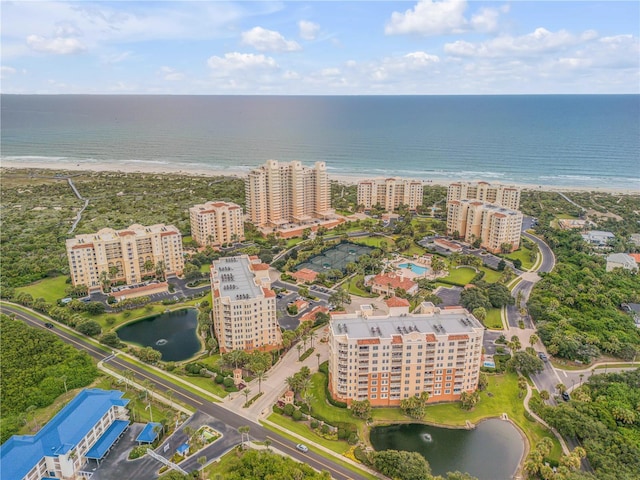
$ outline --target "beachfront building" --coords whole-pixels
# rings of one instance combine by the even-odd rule
[[[508,250],[513,251],[519,248],[523,216],[521,212],[485,202],[474,200],[452,200],[448,205],[447,224],[447,234],[464,238],[465,242],[472,243],[480,238],[480,246],[493,253],[501,253],[506,246],[510,246]]]
[[[333,314],[329,331],[329,388],[334,399],[349,403],[368,399],[372,406],[398,406],[402,399],[428,392],[430,402],[454,401],[459,399],[462,392],[474,392],[478,384],[484,327],[474,316],[461,307],[436,308],[431,302],[424,302],[419,308],[419,313],[409,314],[409,305],[398,302],[387,315],[374,315],[375,311],[370,308],[361,308],[360,312],[349,314]]]
[[[220,246],[224,244],[234,243],[245,239],[244,228],[244,220],[242,207],[234,203],[218,201],[211,201],[203,204],[199,204],[194,206],[189,209],[190,216],[191,234],[194,241],[200,246]]]
[[[608,272],[612,271],[617,268],[620,268],[634,272],[638,272],[638,264],[635,257],[631,254],[623,253],[615,253],[606,257],[606,271]]]
[[[615,239],[615,235],[612,232],[595,230],[591,230],[581,234],[584,241],[591,245],[599,247],[606,246]]]
[[[367,210],[377,205],[379,205],[387,211],[391,212],[397,209],[401,205],[407,205],[410,210],[415,211],[418,206],[422,205],[423,199],[423,185],[421,181],[391,178],[382,178],[378,179],[364,180],[358,182],[357,191],[357,204],[362,206]]]
[[[0,447],[0,477],[4,480],[16,480],[69,479],[90,477],[92,472],[81,472],[82,466],[90,459],[99,462],[108,452],[117,439],[122,435],[129,425],[128,411],[126,407],[130,400],[123,398],[124,393],[120,391],[108,391],[97,389],[84,389],[79,393],[38,432],[34,435],[14,435]]]
[[[123,230],[104,228],[95,233],[78,235],[66,241],[66,247],[71,277],[73,285],[85,285],[91,290],[100,289],[102,281],[101,276],[116,282],[121,280],[128,285],[138,283],[146,276],[153,275],[158,269],[162,269],[164,275],[181,275],[184,267],[182,237],[180,231],[173,225],[158,224],[150,226],[135,224]]]
[[[456,182],[449,185],[447,197],[447,206],[453,201],[468,199],[469,200],[478,200],[518,211],[521,192],[518,187],[499,184],[494,184],[482,182]]]
[[[282,336],[276,313],[276,295],[270,288],[268,265],[260,263],[259,259],[253,259],[246,255],[225,257],[213,262],[211,269],[211,285],[213,300],[213,325],[221,353],[237,350],[251,351],[255,350],[266,351],[280,348],[282,344]]]
[[[312,224],[317,219],[325,220],[334,216],[334,211],[331,207],[330,186],[325,162],[316,162],[314,167],[304,167],[300,161],[293,161],[289,163],[280,163],[275,160],[269,160],[263,165],[249,172],[245,185],[247,214],[249,221],[258,227],[279,227],[290,223],[301,224]]]

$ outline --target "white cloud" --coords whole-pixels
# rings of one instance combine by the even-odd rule
[[[214,56],[210,57],[207,62],[208,66],[213,70],[212,75],[219,77],[226,77],[234,74],[256,72],[263,72],[272,71],[278,69],[278,65],[273,58],[262,55],[250,54],[235,52],[226,53],[224,57]]]
[[[168,66],[162,66],[159,71],[159,73],[165,81],[179,81],[184,79],[185,77],[184,73],[180,72],[173,68]]]
[[[242,33],[242,43],[253,47],[259,51],[289,52],[293,51],[302,50],[298,42],[286,40],[279,32],[265,29],[261,27],[255,27],[252,29]]]
[[[461,40],[444,45],[444,51],[451,55],[461,57],[493,57],[516,56],[526,56],[537,55],[549,52],[559,51],[593,39],[595,32],[588,31],[579,36],[574,35],[563,29],[552,33],[544,28],[538,28],[531,33],[517,37],[507,36],[507,35],[494,38],[484,42],[472,43]]]
[[[86,46],[76,38],[66,38],[62,37],[48,38],[42,37],[38,35],[29,35],[26,40],[27,44],[32,50],[43,53],[49,53],[59,55],[64,55],[75,54],[83,52],[86,50]]]
[[[114,53],[101,56],[101,62],[107,65],[111,65],[119,63],[128,59],[134,54],[130,51],[126,51],[124,52]]]
[[[467,31],[486,32],[492,32],[496,30],[500,13],[508,12],[508,8],[495,9],[489,8],[483,8],[468,20],[464,15],[467,5],[466,0],[445,0],[441,1],[429,0],[420,0],[412,9],[408,9],[404,13],[393,12],[385,28],[385,35],[416,34],[427,36],[460,33]]]
[[[17,72],[15,68],[9,66],[3,65],[1,66],[0,67],[0,79],[4,79],[8,76],[13,75]]]
[[[302,39],[309,40],[315,40],[320,29],[320,25],[310,21],[302,20],[298,22],[299,31],[299,35]]]

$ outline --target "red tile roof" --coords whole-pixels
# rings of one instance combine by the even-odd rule
[[[262,271],[270,269],[268,264],[259,263],[255,263],[257,264],[252,264],[252,269],[255,271]]]
[[[300,322],[309,321],[315,321],[315,318],[316,314],[321,312],[324,313],[328,313],[329,309],[326,307],[319,305],[318,305],[302,316],[301,316],[299,320]]]
[[[318,274],[319,273],[307,268],[304,268],[300,270],[291,274],[293,278],[299,281],[306,282],[314,282]]]
[[[640,263],[640,253],[629,253],[628,255],[632,257],[637,263]]]
[[[410,302],[408,300],[398,297],[394,296],[386,300],[386,303],[388,307],[400,307],[409,306]]]
[[[389,287],[393,289],[402,288],[407,291],[414,287],[417,284],[411,280],[395,274],[390,273],[388,274],[380,274],[375,277],[372,281],[372,285],[378,285],[382,287]]]

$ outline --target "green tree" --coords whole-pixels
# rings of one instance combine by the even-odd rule
[[[366,419],[370,418],[371,412],[371,405],[369,400],[366,399],[361,401],[354,400],[351,404],[351,411],[354,416],[359,418]]]
[[[513,354],[511,359],[507,363],[508,368],[514,371],[521,373],[522,375],[529,376],[535,373],[540,373],[544,368],[543,362],[539,358],[524,351],[518,351]]]
[[[395,480],[423,480],[431,478],[431,471],[428,462],[418,452],[412,452],[392,450],[385,450],[373,453],[373,466],[381,473]]]

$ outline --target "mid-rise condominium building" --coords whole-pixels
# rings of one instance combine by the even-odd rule
[[[493,253],[501,252],[503,245],[511,245],[511,251],[519,249],[523,214],[519,211],[510,209],[480,201],[466,200],[454,200],[449,202],[447,218],[447,234],[462,237],[469,244],[480,238],[481,247]]]
[[[109,228],[100,229],[97,233],[77,235],[73,238],[66,241],[66,248],[73,285],[85,285],[91,290],[100,288],[102,271],[113,281],[123,281],[127,284],[134,284],[140,282],[144,276],[153,274],[160,266],[166,275],[181,275],[184,267],[183,247],[181,234],[175,226],[160,224],[149,226],[135,224],[123,230],[116,230]]]
[[[407,205],[410,210],[415,210],[418,206],[422,205],[423,199],[423,185],[421,181],[391,178],[379,179],[363,180],[358,183],[357,196],[357,204],[364,206],[365,209],[369,209],[378,204],[387,211],[390,212],[396,209],[401,205]]]
[[[399,304],[393,307],[389,315],[375,315],[371,306],[365,306],[356,314],[332,315],[329,337],[329,388],[333,398],[349,403],[368,399],[373,406],[398,406],[402,399],[428,392],[430,402],[453,401],[459,399],[462,392],[471,392],[476,390],[478,384],[484,328],[474,316],[461,307],[436,308],[432,303],[424,302],[420,308],[420,313],[410,314],[408,305]]]
[[[84,389],[79,393],[38,432],[34,435],[14,435],[0,447],[0,478],[7,480],[73,479],[90,477],[91,472],[82,472],[82,468],[88,460],[100,461],[129,426],[128,411],[126,407],[129,402],[121,391],[108,391],[97,389]]]
[[[278,227],[288,223],[294,223],[301,224],[310,223],[315,219],[326,219],[332,217],[335,211],[331,209],[330,186],[325,162],[316,162],[313,168],[303,166],[301,162],[280,163],[275,160],[269,160],[263,165],[249,172],[245,185],[248,221],[259,227]]]
[[[201,246],[219,246],[225,244],[244,240],[244,221],[242,207],[234,203],[218,201],[215,202],[211,201],[204,204],[199,204],[189,208],[190,216],[191,233],[194,241]]]
[[[254,350],[268,351],[282,347],[282,336],[276,313],[276,295],[270,288],[268,265],[260,263],[259,259],[253,260],[246,255],[225,257],[213,262],[211,270],[211,284],[213,300],[213,325],[221,353],[237,350],[253,351]]]
[[[465,199],[482,201],[514,210],[519,210],[520,194],[520,189],[514,186],[510,186],[499,184],[491,184],[487,182],[457,182],[449,185],[447,199],[447,205],[452,201]]]

